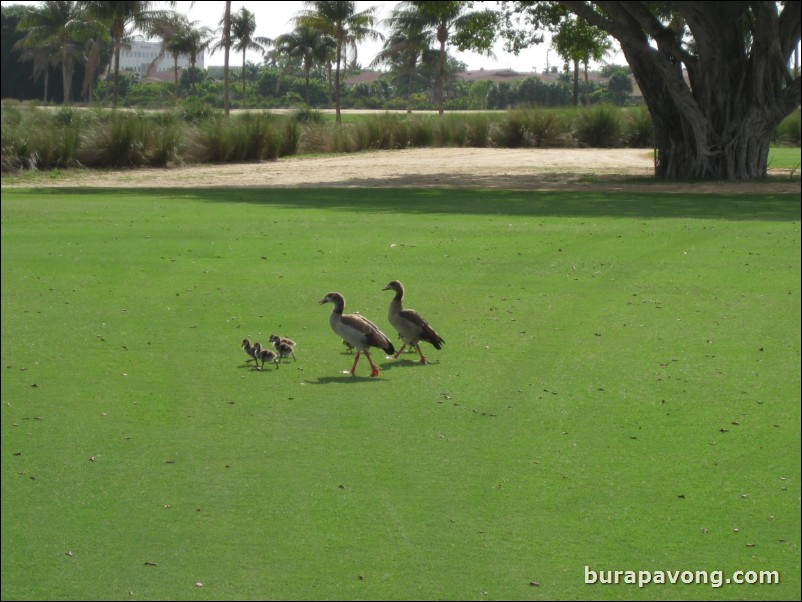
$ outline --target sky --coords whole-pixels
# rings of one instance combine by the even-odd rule
[[[547,42],[522,51],[518,56],[503,51],[503,42],[497,42],[493,58],[470,52],[460,53],[451,48],[450,53],[466,64],[469,70],[512,69],[519,72],[542,72],[547,65],[562,68],[563,63]],[[256,16],[256,36],[274,38],[295,29],[292,20],[304,7],[302,1],[270,1],[232,2],[232,14],[244,6]],[[178,1],[174,10],[187,16],[191,20],[214,29],[218,28],[224,11],[224,1]],[[382,48],[382,41],[361,43],[358,48],[359,62],[365,69]],[[357,1],[357,10],[362,11],[372,6],[377,6],[376,16],[381,20],[388,17],[397,2],[379,2]],[[205,56],[205,66],[223,65],[223,52]],[[622,53],[607,56],[606,63],[625,64]],[[260,53],[248,53],[247,60],[259,64],[263,61]],[[39,2],[11,1],[1,1],[2,6],[17,4],[39,4]],[[167,3],[156,2],[154,8],[168,8]],[[387,29],[381,24],[377,29],[386,35]],[[495,8],[496,2],[485,2],[488,7]],[[239,59],[231,59],[232,64],[240,64],[241,54]],[[477,3],[477,8],[481,8],[481,3]]]

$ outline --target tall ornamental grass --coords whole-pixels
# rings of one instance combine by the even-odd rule
[[[576,138],[580,146],[594,148],[612,148],[622,146],[622,138],[624,130],[621,111],[609,106],[599,105],[580,113],[576,130]]]
[[[428,113],[387,113],[350,115],[343,125],[336,124],[332,116],[309,108],[287,115],[256,111],[226,115],[198,103],[181,103],[174,110],[144,112],[40,108],[5,101],[2,113],[2,168],[4,172],[79,167],[162,167],[181,164],[259,161],[300,154],[338,153],[429,147],[566,148],[652,148],[654,128],[647,108],[602,106],[560,109],[534,107],[503,112],[449,113],[442,117]],[[798,111],[784,120],[774,133],[773,144],[800,146],[800,117]]]

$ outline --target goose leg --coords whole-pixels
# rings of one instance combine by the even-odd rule
[[[379,375],[379,371],[377,367],[372,361],[367,351],[364,352],[364,353],[368,360],[370,364],[372,369],[372,372],[371,376],[374,377]]]
[[[395,354],[393,357],[393,359],[397,359],[406,347],[407,345],[406,341],[401,347]]]
[[[358,362],[360,358],[360,353],[358,350],[356,354],[355,360],[351,369],[350,372],[353,375],[355,372],[356,367]]]
[[[415,343],[414,346],[417,350],[420,356],[420,361],[421,365],[426,363],[426,358],[423,354],[420,348],[419,344]]]

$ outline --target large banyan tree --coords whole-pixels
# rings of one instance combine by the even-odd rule
[[[703,179],[750,180],[766,177],[769,146],[772,133],[781,121],[800,106],[802,91],[799,72],[791,68],[791,60],[800,43],[800,2],[753,1],[661,2],[615,1],[590,2],[572,1],[549,2],[502,2],[507,24],[505,33],[513,50],[537,41],[541,30],[557,27],[560,16],[569,11],[614,37],[619,43],[650,112],[655,131],[656,177],[662,179]]]

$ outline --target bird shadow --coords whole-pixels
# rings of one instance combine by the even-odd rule
[[[386,380],[379,376],[375,377],[360,376],[347,374],[343,374],[338,376],[329,376],[319,377],[314,380],[306,380],[305,383],[314,385],[335,384],[347,384],[373,382]]]
[[[428,359],[423,365],[415,355],[416,359],[407,359],[403,358],[393,359],[389,359],[381,364],[382,369],[387,370],[395,368],[408,368],[429,365],[436,365],[440,363],[440,360],[435,360],[433,361]]]
[[[263,369],[261,366],[246,363],[238,366],[241,369],[247,369],[251,371],[260,372],[264,372],[273,371],[275,370],[270,370],[267,368],[271,368],[270,364],[266,363]],[[276,371],[279,368],[275,368]]]

